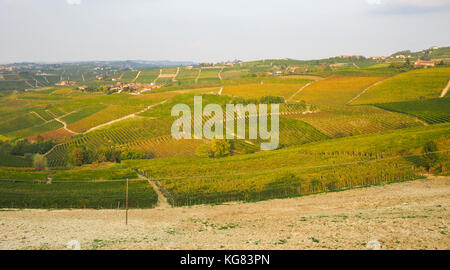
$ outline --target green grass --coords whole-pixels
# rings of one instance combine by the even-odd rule
[[[423,98],[434,98],[438,97],[450,79],[450,68],[430,68],[428,69],[421,69],[399,74],[384,81],[378,85],[370,89],[351,104],[370,104],[417,100]]]

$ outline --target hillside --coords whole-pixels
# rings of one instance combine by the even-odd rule
[[[400,74],[387,79],[363,93],[359,98],[352,102],[352,104],[369,104],[389,102],[414,100],[439,97],[442,91],[450,80],[450,68],[437,68],[433,69],[425,69],[415,70]]]
[[[236,201],[253,201],[300,196],[417,179],[426,172],[445,175],[449,168],[449,97],[438,98],[450,79],[450,68],[444,65],[426,69],[414,68],[405,60],[394,58],[370,59],[359,56],[342,56],[316,60],[272,59],[247,62],[236,61],[223,63],[182,66],[156,66],[151,63],[86,63],[82,65],[69,64],[48,66],[19,65],[17,72],[27,69],[30,76],[37,68],[49,71],[74,84],[56,86],[51,80],[45,84],[3,93],[0,99],[0,179],[6,180],[0,184],[4,200],[0,202],[5,207],[119,208],[124,206],[122,190],[126,179],[130,179],[134,194],[133,207],[153,208],[162,197],[172,206],[218,203]],[[201,95],[204,105],[217,104],[223,110],[221,122],[248,120],[255,117],[238,110],[233,116],[226,113],[226,105],[279,103],[279,113],[269,113],[279,118],[279,130],[271,134],[280,140],[275,151],[261,151],[261,144],[269,140],[250,138],[248,123],[243,136],[233,129],[224,131],[236,135],[232,140],[185,139],[177,140],[172,137],[172,125],[177,118],[170,114],[176,104],[184,104],[194,112],[194,97]],[[437,150],[439,161],[431,164],[424,158],[423,149],[429,144]],[[45,171],[37,172],[32,168],[35,154],[42,154],[47,166]],[[2,72],[3,79],[20,81],[24,73]],[[48,176],[55,181],[52,185],[42,185]],[[196,119],[207,123],[213,115]],[[444,55],[445,49],[432,51]]]

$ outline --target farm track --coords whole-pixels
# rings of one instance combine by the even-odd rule
[[[30,113],[35,115],[39,118],[44,121],[44,123],[50,122],[45,119],[40,115],[34,111],[31,111]]]
[[[68,241],[75,239],[81,243],[81,249],[230,249],[260,250],[275,249],[339,249],[365,250],[369,241],[376,240],[380,242],[382,250],[411,249],[450,249],[449,235],[450,177],[430,177],[426,179],[365,188],[286,199],[280,199],[251,203],[242,203],[238,202],[219,205],[200,205],[188,207],[145,209],[129,209],[128,227],[125,223],[125,211],[121,210],[12,210],[0,211],[0,249],[65,249]]]
[[[386,79],[383,79],[371,85],[366,88],[356,96],[346,103],[346,105],[347,105],[358,99],[358,98],[372,88],[376,86],[388,78],[384,78]]]
[[[108,126],[117,122],[132,118],[136,117],[136,115],[144,112],[154,107],[165,103],[168,100],[164,100],[164,101],[148,106],[142,110],[129,115],[107,122],[91,128],[83,133],[86,134],[95,130],[99,129],[103,127]]]
[[[440,96],[440,98],[441,98],[445,97],[450,87],[450,80],[447,85],[443,90]]]
[[[180,70],[180,67],[178,67],[176,72],[173,78],[172,77],[172,82],[176,82],[177,81],[176,78],[179,74]]]
[[[136,81],[139,77],[141,73],[141,71],[139,71],[135,78],[134,78],[132,82],[136,82]]]
[[[224,69],[224,67],[219,71],[218,75],[218,79],[219,78],[221,82],[222,80],[221,72],[222,73]]]
[[[202,70],[200,67],[199,72],[195,80],[195,83],[198,83],[198,81],[201,75]]]
[[[164,209],[171,208],[171,206],[168,202],[166,197],[164,196],[159,187],[155,182],[156,181],[152,181],[143,175],[138,172],[138,175],[139,179],[146,179],[148,182],[153,188],[157,194],[158,196],[158,201],[156,209]]]
[[[70,133],[75,134],[75,135],[78,134],[80,134],[67,128],[67,126],[66,122],[63,121],[58,118],[54,118],[54,119],[62,124],[63,124],[63,128]]]
[[[288,102],[292,100],[294,100],[292,99],[306,88],[312,84],[314,82],[309,82],[311,83],[308,83],[302,87],[291,96],[287,99]]]

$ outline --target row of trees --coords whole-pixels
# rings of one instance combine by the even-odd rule
[[[284,97],[274,96],[264,96],[260,98],[252,98],[248,99],[241,97],[234,97],[231,102],[233,104],[245,104],[243,105],[252,104],[281,104],[285,103],[285,101]]]
[[[119,163],[123,160],[134,159],[150,159],[154,158],[154,154],[135,150],[127,150],[123,151],[114,147],[105,148],[101,148],[94,150],[92,150],[86,147],[76,147],[69,151],[66,158],[68,164],[74,166],[81,166],[85,164],[99,163],[106,162],[112,162]]]
[[[11,147],[10,154],[14,155],[23,156],[27,153],[34,154],[38,153],[39,154],[43,154],[47,152],[54,146],[54,142],[50,140],[48,141],[44,141],[42,137],[38,137],[38,138],[37,142],[33,143],[30,142],[26,139],[19,140],[15,142],[11,143]]]

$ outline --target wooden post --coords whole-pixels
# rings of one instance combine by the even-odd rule
[[[128,223],[128,178],[126,181],[126,226]]]

